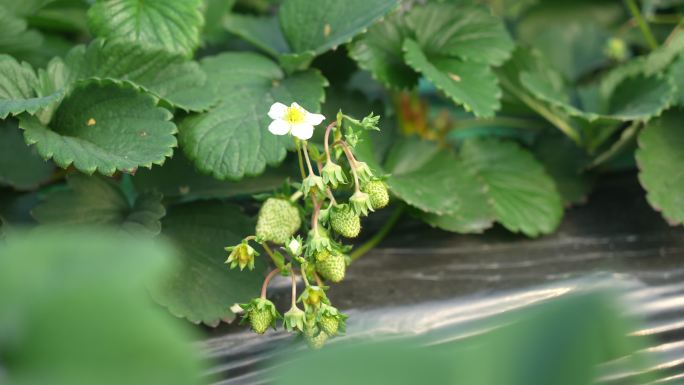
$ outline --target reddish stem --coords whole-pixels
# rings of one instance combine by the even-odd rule
[[[314,208],[311,221],[311,225],[315,235],[318,235],[318,218],[322,202],[320,204],[313,193],[311,197]]]
[[[321,279],[315,270],[313,273],[318,286],[321,287],[323,287],[323,283]]]
[[[331,123],[326,127],[326,129],[324,139],[324,145],[326,156],[326,160],[330,163],[331,159],[329,148],[329,136],[332,129],[336,125],[336,121]]]
[[[354,178],[355,186],[355,192],[356,192],[360,191],[360,187],[359,178],[355,168],[356,164],[356,161],[350,149],[347,144],[343,141],[340,141],[335,143],[340,143],[350,164],[352,173]]]
[[[266,277],[262,285],[261,294],[260,298],[261,297],[262,299],[266,299],[266,294],[267,288],[271,280],[279,271],[280,270],[276,268],[271,271]]]

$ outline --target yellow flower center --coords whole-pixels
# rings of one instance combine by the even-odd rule
[[[305,118],[305,114],[303,110],[299,108],[295,107],[288,107],[285,115],[284,120],[291,124],[296,124],[303,123]]]

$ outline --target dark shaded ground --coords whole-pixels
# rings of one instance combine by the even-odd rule
[[[385,242],[350,267],[347,280],[331,289],[330,295],[336,305],[351,314],[348,335],[395,333],[423,333],[478,320],[496,313],[526,306],[541,300],[602,283],[620,282],[632,304],[630,310],[648,319],[647,326],[634,333],[654,335],[653,349],[661,364],[656,368],[663,383],[678,383],[684,376],[684,228],[669,226],[648,204],[634,174],[623,174],[605,180],[598,186],[587,205],[569,210],[559,231],[554,235],[532,240],[496,228],[483,235],[461,236],[430,228],[416,221],[404,219]],[[201,344],[207,354],[217,359],[218,365],[211,371],[225,380],[221,383],[249,384],[265,382],[269,371],[257,368],[259,363],[268,358],[275,347],[292,343],[288,336],[275,332],[262,337],[254,336],[240,327],[227,325],[208,332],[209,339]],[[627,374],[617,374],[618,384]],[[280,281],[284,288],[288,282]]]

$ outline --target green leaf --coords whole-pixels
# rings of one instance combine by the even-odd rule
[[[80,229],[79,231],[43,228],[29,233],[8,233],[0,248],[0,342],[3,359],[3,385],[32,384],[71,385],[112,385],[154,383],[172,385],[198,385],[203,383],[201,361],[191,342],[199,337],[190,329],[152,306],[145,285],[156,283],[169,268],[174,257],[173,250],[167,243],[106,232]]]
[[[156,167],[150,170],[144,169],[138,171],[132,179],[138,191],[159,191],[167,198],[178,198],[184,201],[197,199],[228,198],[239,196],[246,196],[258,193],[274,190],[282,186],[287,177],[294,174],[289,172],[289,167],[269,168],[262,175],[252,178],[246,178],[238,182],[219,181],[209,176],[199,173],[189,161],[181,153],[177,153],[161,167]]]
[[[487,187],[487,192],[499,222],[510,231],[519,232],[532,237],[553,232],[559,224],[563,214],[562,199],[557,191],[553,181],[545,171],[543,167],[529,152],[512,142],[501,141],[494,139],[481,139],[473,138],[465,141],[460,154],[463,161],[467,167],[478,175]]]
[[[395,0],[349,0],[345,1],[333,0],[317,0],[314,4],[309,0],[285,0],[280,8],[279,14],[280,22],[284,36],[288,42],[292,52],[299,53],[310,51],[319,54],[336,47],[347,42],[370,26],[375,21],[397,6],[399,2]]]
[[[283,36],[277,16],[256,16],[236,14],[229,14],[224,19],[224,25],[227,30],[267,53],[275,57],[290,52],[288,44]]]
[[[467,6],[451,4],[431,4],[421,7],[416,7],[408,14],[407,23],[415,34],[415,41],[427,57],[438,56],[458,58],[464,61],[474,62],[496,66],[503,64],[510,56],[514,44],[501,20],[491,14],[488,8],[481,6]]]
[[[559,70],[565,78],[573,82],[607,64],[608,59],[604,53],[604,48],[610,36],[606,30],[595,22],[583,20],[575,20],[568,23],[558,23],[545,27],[544,32],[533,37],[532,45],[543,53],[553,67]]]
[[[230,322],[236,315],[229,309],[236,303],[248,302],[250,298],[258,296],[260,284],[263,280],[264,264],[257,264],[258,268],[253,271],[232,270],[224,263],[227,257],[224,246],[236,244],[254,230],[254,221],[242,214],[239,208],[216,201],[205,201],[171,207],[162,223],[163,233],[175,243],[181,256],[182,266],[177,272],[169,276],[162,285],[153,288],[152,293],[155,300],[169,309],[174,315],[185,318],[192,322],[216,326],[222,321]]]
[[[604,95],[608,95],[612,93],[618,85],[626,79],[631,77],[642,76],[651,77],[655,75],[659,75],[666,70],[671,63],[676,60],[684,49],[684,34],[675,34],[669,43],[659,47],[646,56],[637,57],[610,71],[601,80],[601,91]]]
[[[200,43],[200,31],[203,24],[203,17],[201,12],[202,0],[99,0],[91,8],[88,13],[88,21],[91,29],[96,36],[112,39],[119,39],[145,46],[154,46],[162,48],[170,52],[191,56]]]
[[[546,171],[553,179],[557,189],[562,197],[565,206],[569,206],[586,202],[588,196],[593,186],[593,178],[589,177],[584,171],[589,164],[589,159],[586,153],[580,149],[577,145],[564,136],[544,134],[536,142],[533,149],[536,158],[543,164]]]
[[[418,79],[417,72],[421,73],[455,102],[463,105],[479,116],[491,116],[499,106],[500,92],[497,81],[489,66],[501,65],[511,54],[513,43],[500,19],[492,15],[487,8],[470,4],[441,4],[431,3],[423,6],[415,6],[407,15],[397,13],[372,28],[351,45],[350,54],[362,68],[369,70],[375,78],[389,87],[410,88],[415,86]]]
[[[370,71],[373,77],[388,87],[402,89],[411,89],[417,86],[419,75],[403,61],[402,42],[412,34],[407,25],[403,14],[394,13],[382,21],[375,24],[368,31],[353,42],[350,46],[349,55],[356,60],[361,68]]]
[[[406,63],[414,69],[422,74],[456,103],[480,117],[490,117],[499,109],[501,93],[496,76],[492,73],[491,66],[499,66],[509,57],[514,46],[501,20],[492,15],[486,7],[477,6],[432,3],[412,9],[407,18],[407,24],[416,36],[412,39],[405,39],[402,46]]]
[[[606,101],[608,107],[602,112],[606,115],[619,120],[646,120],[652,117],[660,115],[663,111],[669,107],[675,93],[675,87],[672,81],[669,77],[661,76],[653,76],[649,77],[639,76],[633,78],[629,78],[619,84],[614,91]]]
[[[460,162],[457,163],[451,158],[452,165],[447,167],[453,172],[448,176],[452,181],[452,189],[451,193],[458,196],[458,205],[454,205],[450,212],[442,215],[426,212],[419,213],[419,217],[432,226],[448,231],[460,233],[482,233],[483,231],[492,227],[495,217],[493,208],[487,198],[486,190],[482,182],[471,172],[464,167]]]
[[[160,49],[151,48],[124,42],[113,42],[97,39],[86,46],[78,46],[72,49],[65,59],[67,84],[72,83],[77,80],[95,78],[122,81],[129,81],[167,102],[173,106],[188,111],[204,111],[217,102],[214,93],[208,91],[207,77],[197,62],[189,61],[180,55],[167,52]]]
[[[636,153],[636,159],[640,169],[639,180],[647,192],[647,199],[652,206],[661,213],[670,224],[675,225],[684,223],[684,175],[682,171],[684,167],[684,153],[682,149],[684,145],[684,131],[681,123],[684,118],[684,111],[679,109],[667,112],[661,117],[648,123],[639,136],[638,141],[639,148]]]
[[[682,56],[674,62],[670,68],[670,74],[676,86],[677,90],[677,95],[675,99],[674,103],[679,106],[684,106],[684,56]]]
[[[383,169],[378,170],[379,166],[372,156],[372,145],[366,137],[356,149],[363,161],[367,162],[374,171],[379,174],[386,172],[390,174],[387,178],[386,183],[393,194],[410,205],[422,211],[419,216],[432,225],[450,231],[465,233],[481,232],[492,225],[494,217],[492,209],[487,200],[484,185],[450,152],[440,149],[432,143],[418,140],[406,139],[395,144],[390,151]]]
[[[557,86],[558,82],[558,77],[554,78],[548,67],[538,51],[518,47],[513,53],[512,58],[496,71],[500,82],[507,95],[513,96],[534,112],[543,117],[579,145],[582,139],[580,135],[581,127],[579,127],[567,113],[559,108],[538,99],[520,83],[520,74],[524,72],[537,73],[544,77],[549,81],[550,85]]]
[[[23,55],[36,50],[40,47],[43,42],[43,37],[38,31],[27,28],[27,21],[14,13],[3,4],[0,7],[0,52],[15,55]],[[21,4],[21,0],[13,3]]]
[[[422,74],[456,103],[480,117],[492,117],[500,107],[501,91],[496,77],[489,67],[480,63],[463,61],[457,58],[442,57],[429,59],[422,51],[417,42],[407,38],[404,43],[405,59],[410,66]]]
[[[0,1],[0,5],[12,13],[19,16],[29,16],[33,14],[44,7],[58,0],[23,0],[21,1],[7,0]]]
[[[218,44],[223,40],[226,34],[223,23],[224,18],[228,15],[235,4],[236,0],[204,0],[204,10],[203,14],[205,21],[204,27],[202,31],[204,41],[213,44]]]
[[[87,15],[87,11],[90,5],[85,2],[70,0],[61,0],[50,4],[34,13],[29,16],[30,24],[34,27],[62,34],[84,35],[88,35]],[[55,37],[51,34],[46,36],[46,40]]]
[[[47,195],[44,201],[32,210],[33,217],[42,224],[51,224],[63,226],[81,226],[102,225],[119,227],[134,235],[157,235],[161,230],[161,219],[165,214],[165,210],[161,202],[161,195],[157,193],[142,194],[131,204],[119,186],[112,181],[99,176],[88,176],[81,174],[72,174],[67,179],[68,189],[54,190]]]
[[[670,78],[662,76],[654,76],[648,77],[641,75],[626,78],[615,87],[609,94],[601,93],[596,96],[592,102],[585,105],[574,106],[571,102],[571,97],[559,74],[548,71],[545,78],[541,73],[523,72],[520,77],[523,86],[538,98],[566,111],[570,115],[582,118],[591,122],[600,119],[611,119],[620,121],[645,120],[662,113],[670,104],[674,94],[675,88]]]
[[[91,174],[97,171],[105,175],[111,175],[116,171],[134,172],[138,167],[150,167],[154,164],[162,164],[166,157],[170,157],[177,143],[174,134],[177,128],[170,120],[172,116],[168,110],[155,106],[154,97],[138,92],[129,86],[114,84],[110,82],[91,82],[78,87],[62,104],[56,112],[49,128],[33,117],[22,117],[20,123],[27,143],[35,145],[39,154],[46,159],[52,158],[62,169],[72,165],[80,171]]]
[[[4,119],[11,115],[18,115],[24,112],[31,114],[35,114],[39,110],[59,100],[63,94],[62,92],[55,92],[43,97],[38,96],[36,91],[38,87],[38,78],[30,64],[17,62],[13,57],[6,55],[0,55],[0,84],[2,84],[2,88],[0,88],[0,119]]]
[[[54,166],[40,158],[34,151],[25,144],[17,124],[14,120],[0,121],[0,185],[3,184],[9,185],[17,189],[28,190],[36,188],[41,183],[49,179],[52,173]]]
[[[190,117],[182,123],[179,137],[183,150],[199,170],[222,180],[229,179],[233,180],[262,173],[267,165],[277,165],[285,158],[287,148],[291,146],[292,140],[289,136],[276,136],[270,133],[267,128],[271,120],[267,115],[270,107],[274,102],[289,104],[296,101],[309,111],[318,111],[324,98],[324,88],[327,84],[326,79],[313,69],[286,76],[278,65],[263,56],[251,53],[225,53],[214,57],[206,58],[202,61],[202,66],[221,101],[218,105],[206,113]]]

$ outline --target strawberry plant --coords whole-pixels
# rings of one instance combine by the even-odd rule
[[[589,199],[594,181],[610,173],[634,169],[650,204],[672,225],[684,223],[684,132],[680,128],[684,114],[684,39],[680,1],[403,0],[0,0],[0,236],[9,237],[17,226],[109,226],[133,237],[162,237],[172,240],[181,261],[175,272],[150,289],[151,296],[174,315],[211,326],[233,321],[239,313],[257,334],[275,326],[303,335],[314,348],[344,330],[346,316],[333,306],[334,292],[329,285],[343,282],[348,265],[382,240],[400,219],[412,217],[451,233],[481,233],[498,224],[520,236],[537,237],[556,231],[566,210]],[[289,311],[269,301],[269,283],[280,274],[292,281]],[[378,229],[366,224],[370,214],[384,222]]]

